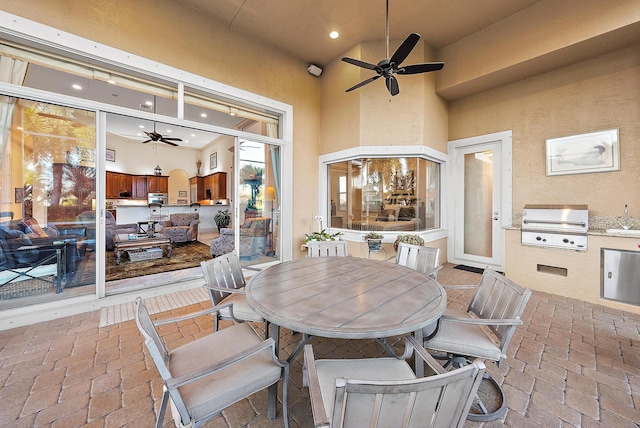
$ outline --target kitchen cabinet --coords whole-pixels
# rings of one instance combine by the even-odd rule
[[[190,200],[192,203],[195,202],[200,201],[205,199],[204,181],[204,177],[190,177]]]
[[[168,193],[168,176],[157,176],[147,176],[147,193]]]
[[[122,191],[123,192],[132,193],[132,175],[126,174],[106,171],[106,198],[119,198]]]
[[[205,199],[226,199],[226,173],[218,172],[204,177]]]
[[[147,199],[147,176],[133,176],[132,181],[133,179],[132,192],[132,198],[137,199]]]

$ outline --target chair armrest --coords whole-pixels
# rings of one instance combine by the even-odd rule
[[[447,290],[461,290],[470,289],[474,289],[477,287],[474,285],[441,285]]]
[[[268,338],[260,343],[244,350],[214,364],[209,365],[175,378],[167,380],[167,388],[177,388],[211,375],[245,360],[266,349],[271,348],[271,354],[275,363],[281,367],[285,367],[289,364],[278,360],[275,355],[275,343],[272,338]]]
[[[437,374],[442,374],[448,371],[432,357],[425,349],[422,344],[419,344],[415,337],[411,336],[406,336],[407,344],[412,346],[417,356],[418,356]]]
[[[325,426],[329,426],[330,421],[328,416],[326,415],[321,392],[312,346],[308,344],[304,346],[304,366],[306,370],[306,375],[314,422],[314,427]]]
[[[202,286],[211,290],[217,291],[225,293],[236,294],[246,294],[244,287],[239,289],[222,287],[213,286],[206,283]]]
[[[522,320],[518,319],[496,319],[474,318],[469,318],[455,317],[444,315],[438,320],[441,322],[457,322],[469,324],[484,325],[514,325],[518,326],[523,324]]]
[[[233,317],[233,303],[222,303],[224,304],[217,305],[210,308],[179,317],[160,319],[162,320],[154,320],[153,324],[157,326],[178,322],[217,312],[228,307],[231,315]]]

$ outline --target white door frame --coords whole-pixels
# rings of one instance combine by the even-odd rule
[[[483,135],[448,142],[448,152],[449,156],[447,184],[448,202],[448,238],[447,258],[450,263],[467,265],[481,268],[488,267],[501,271],[505,270],[505,227],[511,226],[512,222],[512,130]],[[494,163],[494,167],[500,168],[500,184],[498,189],[494,189],[494,195],[497,190],[499,210],[493,212],[493,227],[499,229],[492,235],[499,240],[494,247],[493,257],[483,259],[478,257],[467,259],[455,255],[463,253],[455,250],[464,244],[464,235],[462,230],[457,230],[456,223],[457,216],[463,215],[464,211],[460,206],[456,206],[456,200],[460,200],[460,196],[464,190],[464,181],[456,178],[464,177],[464,171],[459,171],[457,166],[458,158],[463,150],[491,143],[499,145],[499,159]]]

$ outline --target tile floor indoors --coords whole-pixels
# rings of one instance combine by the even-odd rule
[[[153,427],[162,389],[158,374],[143,345],[132,317],[132,305],[110,308],[0,332],[0,426],[23,427]],[[465,427],[495,426],[590,427],[640,427],[640,315],[535,291],[523,316],[524,325],[518,328],[509,349],[509,356],[503,369],[499,369],[492,363],[487,364],[489,370],[503,385],[508,397],[508,411],[501,420],[487,423],[466,422]],[[272,421],[266,418],[266,392],[260,392],[232,406],[208,423],[206,427],[282,427],[282,416]],[[371,341],[344,341],[315,338],[312,342],[317,357],[337,356],[350,358],[382,355],[382,347]],[[291,427],[313,427],[309,399],[301,380],[301,354],[291,367],[290,401]],[[159,317],[174,315],[210,306],[200,289],[165,296],[148,302],[153,312],[160,312]],[[196,321],[164,326],[162,333],[171,347],[210,331],[213,322],[208,316]],[[440,272],[439,279],[443,284],[468,284],[477,282],[479,275],[457,270],[448,265]],[[473,291],[449,292],[450,305],[464,306]],[[284,332],[281,357],[289,353],[298,337]],[[164,426],[173,426],[172,418],[166,417]],[[402,343],[401,338],[395,338],[396,347]]]

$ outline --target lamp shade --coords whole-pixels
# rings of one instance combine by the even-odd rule
[[[273,201],[276,199],[275,194],[275,188],[272,186],[268,186],[266,189],[266,200],[269,201]]]

